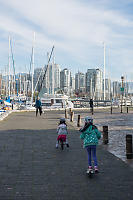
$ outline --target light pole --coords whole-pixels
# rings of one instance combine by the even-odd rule
[[[35,33],[34,31],[33,40],[32,53],[32,91],[31,104],[32,107],[33,101],[34,89],[33,85],[34,77],[34,52],[35,38]]]
[[[105,69],[105,43],[103,43],[104,47],[104,102],[106,98],[105,95],[106,97],[105,90],[105,72],[106,74]]]
[[[121,100],[121,114],[122,112],[122,108],[123,100],[124,88],[124,76],[121,76],[122,85],[121,90],[121,95],[122,93]]]
[[[8,74],[8,96],[10,96],[11,86],[11,78],[10,74],[11,72],[10,59],[10,35],[9,37],[9,45],[8,49],[9,47],[8,52],[9,50],[8,55],[9,53],[8,58],[8,71],[9,69]]]

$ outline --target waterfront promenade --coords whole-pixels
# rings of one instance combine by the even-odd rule
[[[60,117],[64,117],[64,111],[50,111],[52,112],[47,112],[36,118],[34,112],[14,113],[8,116],[5,120],[0,122],[0,200],[76,200],[125,200],[129,200],[133,198],[133,169],[128,165],[107,151],[100,145],[97,152],[99,163],[99,167],[100,173],[96,175],[91,179],[86,176],[87,160],[87,156],[85,151],[82,147],[82,143],[79,137],[80,133],[72,127],[72,123],[68,123],[68,128],[69,132],[68,139],[70,144],[70,148],[65,148],[63,152],[61,149],[55,149],[56,136],[56,128]]]

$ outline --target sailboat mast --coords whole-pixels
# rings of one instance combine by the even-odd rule
[[[54,49],[53,52],[53,57],[52,70],[52,93],[54,96],[54,85],[55,79],[54,81],[55,76],[54,78],[55,69],[54,71],[55,65],[55,60]]]
[[[49,88],[49,56],[50,58],[48,51],[47,54],[47,61],[48,59],[47,63],[48,61],[47,74],[47,93],[48,95],[50,93]]]
[[[33,41],[32,54],[32,94],[31,103],[33,103],[33,99],[34,91],[33,85],[34,71],[34,51],[35,37],[35,33],[34,31]]]
[[[15,77],[15,69],[14,71],[14,97],[15,95],[16,84]]]
[[[21,71],[20,73],[20,97],[21,95]]]
[[[26,89],[25,90],[26,86],[26,79],[24,75],[24,95],[25,97],[25,93]]]
[[[104,101],[106,99],[105,96],[105,43],[103,44],[104,46]]]
[[[11,71],[10,66],[10,35],[9,38],[9,47],[8,51],[9,49],[8,56],[8,68],[9,72],[8,77],[9,82],[8,83],[9,87],[8,90],[8,94],[10,97],[10,91],[11,89],[10,80],[11,82],[10,77],[10,69]]]
[[[6,82],[6,86],[5,87],[6,91],[5,95],[6,93],[6,98],[8,94],[8,68],[7,70],[8,66],[7,64],[5,67]]]

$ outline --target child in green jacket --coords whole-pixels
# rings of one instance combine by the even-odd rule
[[[101,131],[100,133],[95,125],[93,125],[93,119],[90,117],[86,117],[85,119],[85,123],[84,127],[80,129],[80,132],[82,132],[80,136],[80,138],[84,140],[84,147],[86,148],[88,155],[88,166],[87,173],[88,173],[92,172],[92,168],[91,155],[92,154],[94,162],[94,167],[95,173],[96,173],[100,172],[98,170],[97,160],[96,151],[96,147],[98,143],[98,141],[101,137]]]

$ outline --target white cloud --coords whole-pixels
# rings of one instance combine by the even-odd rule
[[[99,52],[101,48],[102,52],[102,43],[104,40],[108,48],[115,48],[119,53],[120,58],[124,57],[123,56],[123,50],[127,48],[126,45],[132,42],[127,39],[133,34],[133,22],[126,15],[122,15],[120,11],[113,10],[106,7],[100,7],[96,6],[97,4],[92,3],[90,4],[86,2],[73,0],[48,0],[50,1],[42,0],[25,0],[21,1],[15,0],[10,1],[10,0],[3,1],[3,4],[7,5],[4,8],[8,7],[8,11],[12,11],[7,14],[7,10],[0,13],[0,30],[4,31],[6,35],[10,32],[13,37],[16,44],[16,50],[17,54],[21,54],[25,57],[25,53],[29,53],[31,49],[33,31],[37,32],[36,33],[36,46],[37,54],[41,53],[41,51],[47,51],[51,48],[53,44],[58,48],[58,55],[59,57],[63,56],[62,52],[68,55],[63,57],[65,63],[67,64],[69,59],[79,63],[82,66],[81,62],[88,62],[89,67],[89,61],[93,59],[92,64],[95,59],[93,58],[98,57],[100,66],[102,62],[101,55]],[[115,65],[118,65],[117,60],[115,57],[115,51],[112,51],[111,59],[114,59],[112,63],[114,63],[112,68],[115,68]],[[123,67],[125,63],[131,65],[131,62],[129,62],[129,52],[124,52],[125,59]],[[102,3],[107,5],[108,1],[102,1]],[[39,56],[37,59],[39,60]]]
[[[20,2],[16,0],[12,1],[12,2],[8,0],[8,5],[16,9],[16,11],[30,21],[34,23],[42,28],[43,32],[48,34],[51,36],[55,36],[70,40],[77,40],[81,39],[84,41],[93,42],[105,39],[109,37],[108,35],[112,33],[111,27],[105,23],[113,23],[117,25],[131,25],[127,20],[120,16],[110,11],[98,10],[93,7],[85,7],[85,4],[76,3],[76,1],[52,0],[47,1],[47,2],[42,0],[38,1],[24,0]]]

